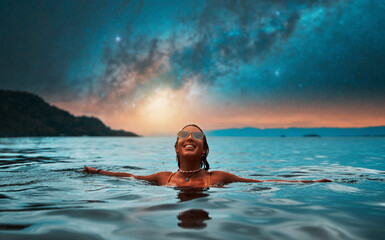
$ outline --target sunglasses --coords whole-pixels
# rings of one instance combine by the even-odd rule
[[[179,131],[177,134],[178,138],[184,139],[188,137],[189,136],[189,132],[185,131]],[[197,132],[192,132],[192,137],[198,140],[200,140],[203,138],[204,134],[201,132],[199,132],[195,131]]]

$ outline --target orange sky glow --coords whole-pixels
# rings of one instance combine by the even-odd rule
[[[83,115],[94,116],[100,119],[108,126],[114,129],[121,129],[134,132],[141,135],[173,135],[183,126],[190,123],[196,123],[205,130],[209,130],[229,128],[255,127],[260,128],[317,127],[361,127],[385,125],[385,111],[373,106],[355,104],[350,106],[322,103],[251,103],[239,105],[219,103],[210,99],[207,88],[199,88],[193,80],[178,90],[170,89],[158,89],[138,100],[135,104],[125,105],[117,104],[116,99],[112,97],[102,102],[91,98],[81,102],[56,102],[52,104],[66,110],[77,116]]]

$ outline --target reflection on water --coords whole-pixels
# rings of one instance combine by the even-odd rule
[[[23,224],[25,225],[21,224],[0,224],[0,230],[21,230],[31,226],[33,224]]]
[[[180,221],[178,224],[179,227],[186,228],[201,229],[206,227],[207,226],[205,222],[203,221],[211,219],[209,216],[208,212],[205,211],[201,209],[191,209],[186,211],[180,212],[178,216],[177,217]]]
[[[173,150],[174,138],[81,138],[28,138],[0,139],[0,239],[152,239],[260,239],[380,239],[384,234],[385,204],[383,192],[385,188],[385,139],[335,138],[306,139],[298,138],[210,138],[210,164],[213,169],[231,172],[241,176],[259,179],[332,179],[333,183],[298,184],[256,183],[236,183],[221,188],[199,189],[156,186],[130,179],[80,173],[84,164],[112,171],[125,171],[140,175],[145,175],[160,171],[175,171],[177,167]]]
[[[201,188],[197,188],[179,187],[175,187],[174,189],[178,190],[178,195],[177,197],[180,201],[181,202],[189,201],[194,199],[208,197],[209,195],[207,191],[207,189]]]
[[[188,209],[190,210],[183,211],[178,214],[177,219],[181,221],[178,222],[178,226],[183,228],[198,229],[206,228],[207,224],[203,222],[206,220],[210,220],[209,213],[202,209]],[[177,198],[182,202],[189,201],[195,199],[208,197],[207,189],[197,188],[187,188],[178,187],[174,188],[179,192]]]

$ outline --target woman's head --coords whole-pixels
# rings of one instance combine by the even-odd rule
[[[177,156],[178,166],[180,169],[180,160],[179,155],[188,156],[195,156],[200,157],[200,164],[206,171],[210,167],[207,161],[207,157],[209,152],[209,148],[205,134],[201,128],[194,124],[190,124],[183,127],[179,133],[178,131],[177,139],[175,144],[175,148]]]

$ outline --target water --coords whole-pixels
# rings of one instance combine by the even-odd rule
[[[262,179],[332,179],[332,183],[303,184],[299,183],[234,183],[221,188],[211,188],[207,190],[183,189],[153,185],[139,181],[107,176],[85,174],[80,171],[84,165],[115,171],[123,171],[141,175],[162,171],[177,170],[173,146],[176,139],[167,137],[118,138],[65,137],[61,138],[0,138],[0,239],[215,239],[382,239],[385,233],[385,138],[223,138],[208,137],[210,152],[208,159],[213,170],[229,171],[243,177]]]

